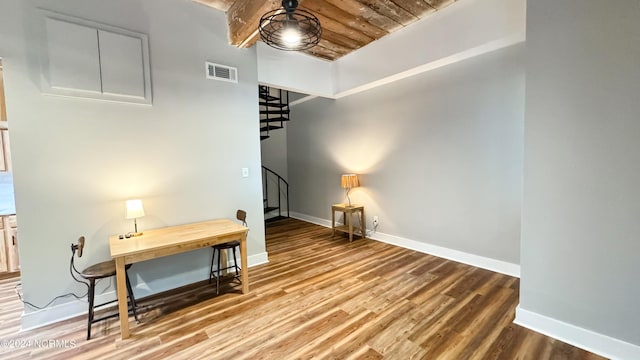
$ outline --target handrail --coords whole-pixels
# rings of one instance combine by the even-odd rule
[[[278,174],[272,170],[264,166],[262,166],[263,169],[273,174],[279,178],[281,180],[288,186],[289,186],[288,182]]]
[[[283,178],[278,174],[272,170],[264,166],[262,166],[263,171],[266,176],[263,176],[264,190],[264,194],[267,208],[269,204],[269,196],[268,187],[267,174],[270,173],[276,176],[278,180],[278,208],[279,216],[282,216],[281,203],[281,182],[286,185],[286,195],[287,213],[287,217],[291,216],[290,215],[289,204],[289,183]]]

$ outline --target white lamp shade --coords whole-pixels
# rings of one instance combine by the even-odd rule
[[[133,199],[135,200],[126,200],[125,218],[128,219],[143,217],[145,215],[142,200],[138,199]]]

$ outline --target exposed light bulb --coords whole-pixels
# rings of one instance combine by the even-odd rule
[[[282,39],[287,46],[294,46],[299,44],[301,40],[301,36],[299,31],[296,28],[292,27],[288,27],[290,28],[285,28],[282,32]]]

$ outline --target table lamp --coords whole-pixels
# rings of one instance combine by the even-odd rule
[[[134,233],[130,236],[139,236],[143,234],[142,232],[138,232],[137,227],[137,218],[145,216],[142,200],[138,199],[132,200],[126,200],[125,219],[134,219]]]
[[[351,206],[351,202],[349,196],[349,192],[351,188],[358,187],[359,183],[358,178],[356,174],[343,174],[341,177],[341,187],[347,189],[346,191],[346,195],[348,200],[348,206]]]

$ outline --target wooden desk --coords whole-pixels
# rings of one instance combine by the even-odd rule
[[[345,232],[349,234],[349,241],[351,242],[353,238],[353,219],[352,217],[354,213],[360,213],[360,227],[361,237],[365,239],[366,231],[364,208],[364,205],[358,205],[354,204],[350,205],[346,204],[333,204],[332,207],[332,233],[334,236],[336,231],[340,231]],[[343,212],[345,224],[341,226],[335,227],[335,215],[336,211]]]
[[[249,292],[247,250],[246,237],[249,229],[237,223],[227,219],[217,219],[208,221],[143,231],[143,235],[135,237],[120,239],[116,235],[109,238],[111,255],[116,264],[117,292],[121,332],[122,339],[128,338],[130,334],[129,330],[127,298],[125,275],[125,265],[210,246],[234,240],[240,240],[242,294]]]

